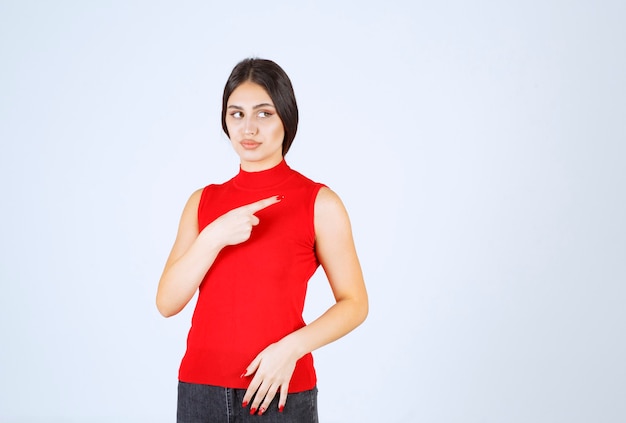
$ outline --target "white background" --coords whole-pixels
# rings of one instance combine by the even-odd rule
[[[161,318],[154,304],[156,286],[186,200],[194,189],[233,177],[239,165],[220,126],[221,91],[231,69],[242,57],[257,56],[276,60],[292,78],[300,108],[302,125],[286,161],[296,170],[335,189],[348,207],[371,299],[371,313],[365,324],[343,339],[316,352],[321,422],[622,422],[626,420],[626,163],[626,4],[622,1],[395,1],[135,2],[5,1],[0,2],[0,214],[0,422],[174,422],[177,370],[184,348],[192,307],[172,319]],[[311,280],[306,316],[309,321],[332,303],[328,286],[321,272]]]

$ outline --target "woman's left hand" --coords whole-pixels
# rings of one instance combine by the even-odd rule
[[[254,375],[253,379],[249,385],[244,397],[242,405],[245,407],[250,403],[250,414],[258,413],[260,416],[267,410],[276,393],[280,392],[278,408],[281,413],[286,403],[290,379],[294,371],[296,363],[298,358],[294,352],[285,342],[279,342],[270,345],[265,349],[250,363],[242,377]]]

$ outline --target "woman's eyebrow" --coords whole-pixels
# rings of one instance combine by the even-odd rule
[[[253,108],[253,110],[260,109],[258,108],[270,107],[275,108],[275,106],[273,104],[269,103],[260,103],[262,104],[255,105]],[[230,109],[233,108],[231,109],[243,110],[243,107],[236,105],[230,105],[226,108]]]
[[[253,109],[257,109],[266,107],[270,107],[274,108],[274,105],[270,103],[262,103],[253,107]]]

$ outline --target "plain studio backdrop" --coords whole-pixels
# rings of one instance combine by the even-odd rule
[[[220,126],[221,91],[233,65],[251,55],[276,60],[291,77],[299,103],[302,121],[287,163],[312,179],[326,183],[342,197],[349,212],[371,299],[370,318],[352,334],[316,352],[321,422],[626,422],[626,25],[626,4],[622,1],[555,1],[463,2],[383,1],[155,2],[5,1],[0,2],[0,185],[2,202],[0,226],[0,422],[173,422],[175,418],[177,369],[184,350],[193,304],[174,318],[162,319],[154,304],[158,280],[175,235],[180,214],[190,193],[209,183],[226,181],[238,171],[238,160]],[[305,318],[308,322],[332,304],[331,292],[321,269],[310,282]]]

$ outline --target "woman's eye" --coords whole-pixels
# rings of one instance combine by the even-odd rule
[[[272,114],[272,113],[264,111],[260,111],[262,112],[259,112],[258,116],[262,118],[267,118],[273,115]]]
[[[243,116],[242,112],[238,111],[231,113],[231,116],[236,119],[239,119],[243,117]]]

